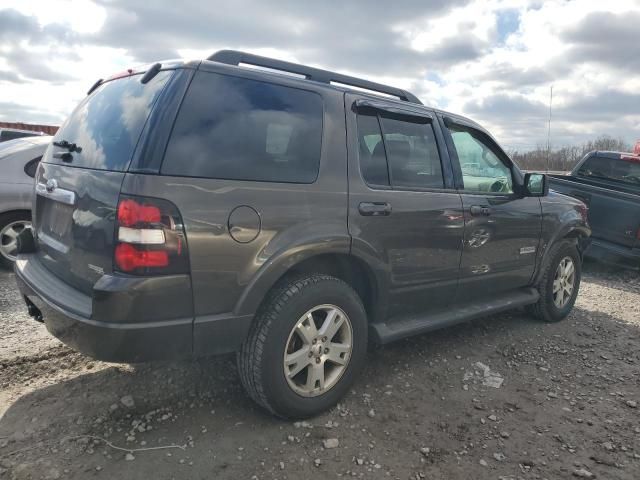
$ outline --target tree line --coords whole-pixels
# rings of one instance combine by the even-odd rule
[[[522,169],[526,170],[543,171],[547,170],[558,171],[568,171],[572,169],[581,158],[587,153],[594,150],[609,151],[631,152],[633,147],[621,138],[614,138],[607,136],[602,136],[586,142],[581,145],[567,146],[555,149],[550,151],[545,147],[539,146],[532,150],[528,151],[508,150],[507,152],[512,160]]]

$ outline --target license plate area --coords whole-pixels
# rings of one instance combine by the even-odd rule
[[[41,220],[41,229],[44,234],[54,239],[67,245],[71,237],[71,227],[74,207],[52,200],[48,199],[44,202],[43,209],[37,213]]]

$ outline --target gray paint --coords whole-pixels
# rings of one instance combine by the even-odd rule
[[[18,210],[27,211],[31,210],[31,198],[34,186],[34,179],[26,174],[24,170],[26,163],[42,155],[53,137],[47,136],[21,138],[0,144],[0,214]]]
[[[293,86],[318,93],[324,101],[322,152],[318,180],[310,185],[160,176],[160,160],[142,161],[143,156],[164,151],[150,145],[167,145],[168,126],[155,118],[176,111],[189,82],[192,63],[164,93],[168,108],[156,108],[149,118],[128,173],[87,170],[67,165],[43,164],[37,179],[45,182],[54,177],[61,187],[75,191],[78,199],[73,216],[73,235],[68,239],[72,253],[64,256],[40,236],[49,219],[35,218],[40,252],[22,258],[25,262],[37,262],[62,281],[59,288],[81,292],[92,304],[90,319],[71,314],[45,321],[49,330],[77,348],[101,358],[125,358],[123,344],[135,351],[137,342],[144,342],[143,353],[134,358],[163,356],[147,344],[156,341],[159,348],[166,348],[167,338],[176,334],[180,349],[168,349],[166,356],[181,353],[207,354],[234,351],[239,347],[262,300],[279,279],[304,261],[321,255],[332,254],[358,259],[375,294],[368,318],[381,340],[385,332],[395,331],[391,339],[427,329],[424,319],[436,311],[441,325],[537,300],[530,288],[544,262],[550,245],[569,234],[589,235],[589,230],[580,214],[580,203],[554,194],[541,199],[517,193],[505,196],[460,192],[460,171],[444,119],[445,115],[485,131],[468,120],[426,107],[285,76],[205,61],[198,68]],[[399,190],[373,190],[363,183],[358,164],[353,102],[359,98],[385,104],[391,109],[408,109],[432,118],[446,184],[443,189]],[[167,199],[179,209],[185,229],[190,262],[190,275],[141,278],[112,272],[115,207],[121,193]],[[363,216],[359,209],[362,202],[387,202],[393,207],[389,216]],[[39,279],[17,270],[22,290],[37,303]],[[492,217],[485,219],[469,216],[470,206],[480,203],[491,208]],[[494,228],[483,244],[472,248],[468,242],[477,230]],[[505,155],[519,193],[523,176]],[[192,331],[187,342],[184,338],[184,321]],[[35,199],[38,212],[46,206],[42,198]],[[107,343],[97,344],[95,335],[103,335]],[[536,253],[519,253],[533,246],[537,247]],[[147,339],[143,333],[145,321],[151,333]],[[44,308],[50,309],[56,299],[49,298]],[[121,332],[127,329],[135,331],[129,338]],[[53,308],[64,313],[64,304]],[[78,333],[69,341],[70,330]]]

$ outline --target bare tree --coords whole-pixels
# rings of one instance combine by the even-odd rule
[[[589,152],[594,150],[607,151],[616,151],[629,152],[633,147],[620,138],[613,138],[609,136],[602,136],[586,142],[581,145],[567,146],[552,150],[549,154],[549,158],[548,165],[550,170],[561,171],[566,171],[571,170],[584,155]],[[548,151],[546,146],[539,145],[535,149],[525,152],[521,152],[515,149],[508,152],[509,156],[522,168],[526,170],[544,171],[547,167],[547,159]]]

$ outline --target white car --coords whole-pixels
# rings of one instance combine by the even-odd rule
[[[11,269],[16,253],[16,237],[31,221],[31,201],[33,190],[33,179],[40,160],[44,152],[51,141],[52,136],[30,136],[0,143],[0,265]]]

